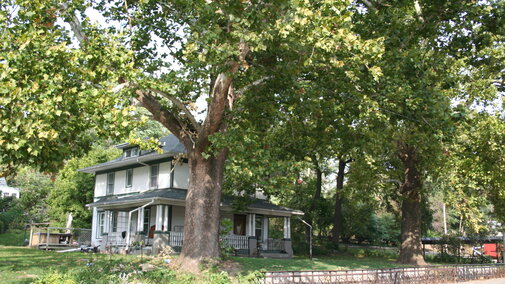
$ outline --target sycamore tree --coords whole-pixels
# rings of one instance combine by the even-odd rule
[[[384,157],[388,157],[382,164],[386,166],[390,180],[396,180],[398,184],[398,193],[401,198],[401,222],[402,240],[399,262],[411,264],[424,264],[421,243],[421,202],[425,195],[423,184],[427,176],[435,177],[446,161],[447,146],[454,137],[456,125],[452,115],[454,106],[461,103],[468,108],[478,101],[489,102],[496,98],[497,92],[496,83],[502,80],[500,52],[494,52],[488,57],[489,48],[503,48],[503,29],[498,27],[501,20],[499,16],[503,11],[503,1],[476,2],[472,1],[363,1],[357,11],[355,21],[363,37],[370,38],[380,36],[385,38],[385,51],[380,65],[383,75],[377,83],[370,86],[373,100],[377,102],[376,111],[383,114],[383,129],[377,141],[382,141]]]
[[[363,41],[353,33],[348,1],[148,1],[52,1],[8,0],[0,4],[1,69],[0,78],[0,157],[4,170],[8,171],[20,164],[36,165],[43,170],[54,170],[68,157],[88,150],[94,137],[122,137],[135,125],[136,106],[148,109],[150,118],[158,121],[179,139],[186,148],[190,171],[190,180],[186,203],[184,246],[179,261],[184,269],[196,271],[202,259],[218,257],[219,208],[225,161],[228,153],[227,144],[240,143],[241,137],[233,136],[222,143],[213,141],[215,134],[226,134],[229,128],[228,119],[242,110],[235,105],[238,100],[252,96],[266,104],[280,87],[288,90],[304,65],[327,64],[343,67],[338,55],[329,61],[322,55],[331,52],[348,56],[362,50],[367,50],[376,43],[375,39]],[[370,66],[361,56],[352,60],[366,69]],[[85,12],[100,16],[101,22],[92,22]],[[265,93],[253,92],[258,86],[271,86]],[[203,110],[198,108],[197,101],[207,102]],[[284,92],[281,96],[296,96],[295,92]]]

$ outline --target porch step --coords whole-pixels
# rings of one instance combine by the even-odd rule
[[[274,252],[262,252],[261,251],[260,256],[264,258],[282,259],[286,259],[293,258],[286,253]]]
[[[147,255],[151,255],[152,253],[152,247],[148,246],[149,247],[143,247],[142,249],[142,253],[140,247],[139,249],[135,249],[130,253],[133,255],[142,255],[140,254]]]

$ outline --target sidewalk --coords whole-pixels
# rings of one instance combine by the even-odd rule
[[[475,280],[464,282],[454,282],[454,284],[456,283],[473,284],[504,284],[505,282],[505,278],[496,278],[492,279],[476,280]]]

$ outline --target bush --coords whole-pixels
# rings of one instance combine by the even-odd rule
[[[433,256],[429,255],[425,256],[425,260],[432,263],[456,264],[476,264],[491,263],[494,261],[489,256],[483,255],[469,258],[459,257],[455,255],[451,255],[446,253],[441,253]]]
[[[216,269],[210,269],[204,272],[200,276],[184,273],[179,273],[163,265],[154,265],[154,270],[143,271],[141,267],[143,261],[137,258],[133,259],[126,259],[121,259],[97,260],[94,262],[88,262],[85,266],[72,269],[64,273],[61,272],[51,271],[37,279],[34,283],[43,284],[58,284],[62,283],[66,284],[83,283],[154,283],[210,283],[223,283],[221,284],[233,283],[231,279],[227,273]],[[155,258],[151,263],[157,263]]]

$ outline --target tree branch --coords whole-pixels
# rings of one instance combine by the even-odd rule
[[[420,5],[418,1],[416,1],[418,0],[414,1],[414,5],[416,13],[420,22],[424,23],[425,21],[422,14],[422,10]]]
[[[167,128],[172,133],[184,144],[185,148],[189,151],[194,148],[194,144],[190,136],[192,136],[185,131],[183,126],[174,114],[168,111],[163,109],[161,104],[156,98],[151,95],[146,93],[141,90],[136,90],[137,98],[144,108],[146,108],[153,116],[153,118],[159,122]]]
[[[245,92],[251,88],[257,86],[261,84],[267,80],[273,77],[271,76],[266,76],[254,81],[250,84],[243,87],[236,92],[236,97],[238,97],[242,95]]]
[[[168,99],[177,107],[182,111],[183,111],[186,117],[190,121],[192,125],[198,133],[201,131],[201,125],[198,123],[193,115],[186,106],[180,100],[175,97],[168,94],[159,90],[150,88],[146,88],[146,90],[160,95]]]
[[[362,1],[366,6],[374,11],[377,11],[377,9],[370,1],[366,0],[362,0]]]
[[[71,29],[74,34],[74,35],[81,45],[84,41],[87,41],[87,38],[83,32],[83,29],[81,23],[79,19],[75,13],[75,11],[71,11],[72,15],[71,18],[72,19],[67,21],[67,22],[70,26]],[[63,3],[59,5],[63,8],[61,9],[67,12],[68,7],[68,3]]]
[[[382,182],[393,183],[395,183],[399,185],[399,186],[402,185],[402,181],[395,179],[384,179],[386,180],[382,180]]]

